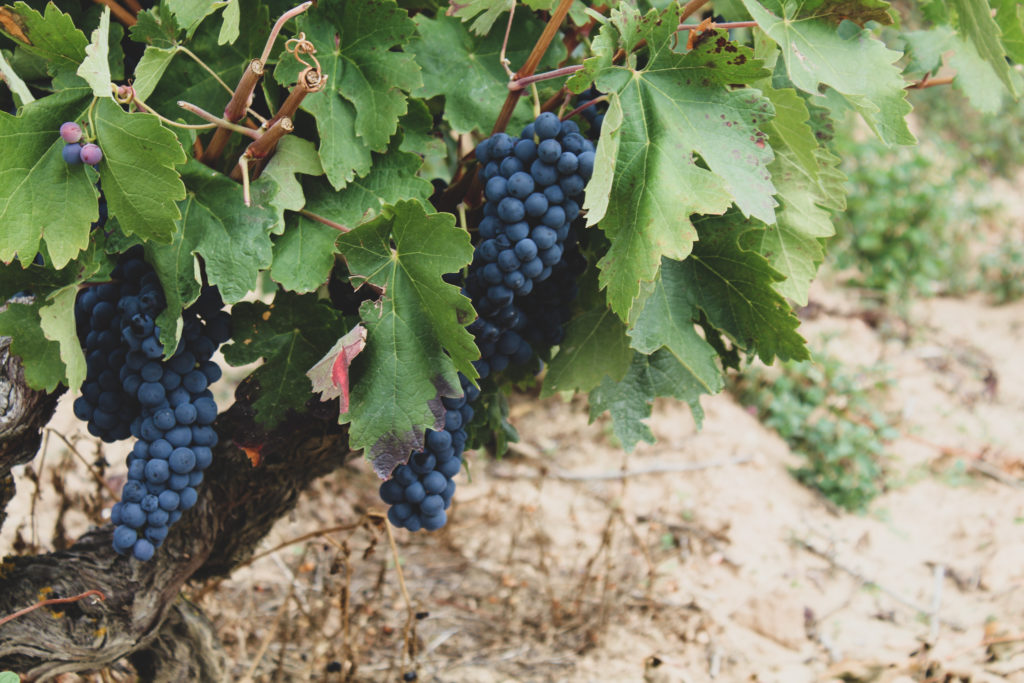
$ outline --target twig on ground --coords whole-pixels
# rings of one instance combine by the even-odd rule
[[[845,573],[865,585],[873,587],[900,603],[920,614],[935,618],[941,623],[961,632],[967,629],[959,622],[941,617],[931,609],[923,606],[870,578],[858,570],[842,562],[835,557],[835,553],[818,547],[805,539],[794,539],[795,543],[812,554],[816,555],[827,561],[831,566]]]

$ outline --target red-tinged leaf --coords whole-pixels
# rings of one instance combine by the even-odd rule
[[[348,412],[350,391],[349,380],[349,367],[352,361],[365,347],[367,331],[363,324],[358,324],[340,339],[329,352],[308,371],[307,375],[312,382],[314,391],[320,393],[322,401],[327,401],[336,398],[340,398],[340,413]]]

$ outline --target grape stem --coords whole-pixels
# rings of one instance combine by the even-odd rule
[[[501,64],[510,79],[515,79],[515,75],[510,66],[510,60],[506,57],[507,43],[508,43],[513,22],[516,3],[513,3],[510,9],[509,16],[499,58]]]
[[[178,45],[175,48],[176,52],[180,52],[193,59],[196,63],[210,74],[229,94],[233,94],[232,88],[226,84],[215,71],[204,62],[194,53],[184,46]],[[267,120],[254,110],[248,107],[247,113],[262,123]]]
[[[931,87],[951,84],[954,80],[954,76],[948,76],[937,78],[931,78],[927,73],[923,78],[918,81],[913,82],[904,87],[908,90],[917,89],[923,89]]]
[[[208,124],[199,124],[189,125],[170,122],[170,125],[194,129],[206,129],[214,127],[226,128],[230,130],[255,139],[260,137],[258,131],[233,123],[218,117],[187,101],[178,101],[178,106],[183,109],[209,122]]]
[[[30,606],[17,611],[0,619],[0,626],[17,618],[42,607],[53,605],[77,602],[86,598],[95,596],[101,601],[107,598],[101,591],[95,589],[91,589],[75,596],[64,598],[57,598],[42,600]]]
[[[570,65],[546,72],[538,74],[534,74],[510,81],[508,87],[510,91],[520,90],[533,83],[541,81],[554,79],[573,74],[583,69],[584,65]]]
[[[708,0],[690,0],[682,9],[679,20],[682,23],[691,16],[704,5],[710,1]]]
[[[608,95],[602,95],[580,105],[566,115],[560,118],[564,120],[570,119],[584,110],[601,102],[608,101]]]
[[[339,231],[339,232],[346,233],[351,231],[352,229],[305,209],[301,209],[298,213],[303,216],[311,220],[315,221]]]

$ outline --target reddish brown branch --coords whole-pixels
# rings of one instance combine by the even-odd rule
[[[129,27],[136,25],[136,18],[132,13],[125,9],[114,0],[93,0],[94,4],[103,5],[109,7],[116,19],[126,26]]]
[[[923,89],[931,87],[951,84],[954,80],[954,76],[948,76],[937,78],[932,78],[927,75],[918,81],[909,84],[904,88],[908,90],[917,89]]]
[[[515,74],[516,79],[532,76],[572,5],[573,0],[561,0],[523,66]],[[523,90],[510,90],[496,121],[492,134],[501,132],[505,129],[522,94]]]
[[[536,74],[517,79],[509,82],[508,87],[510,91],[521,90],[531,83],[554,79],[573,74],[583,69],[584,65],[572,65],[539,74]]]

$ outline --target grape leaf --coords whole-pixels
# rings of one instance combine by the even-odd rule
[[[166,4],[160,3],[154,8],[140,12],[137,16],[137,23],[130,28],[130,36],[133,41],[144,43],[151,46],[167,49],[175,47],[180,29],[172,13]]]
[[[259,396],[253,404],[257,417],[269,430],[287,416],[288,411],[301,409],[311,397],[312,386],[306,372],[316,364],[346,330],[346,324],[341,313],[318,301],[315,296],[303,296],[288,292],[278,292],[272,304],[243,302],[232,307],[233,341],[223,347],[224,359],[234,367],[264,359],[263,364],[254,371],[250,378],[259,385]]]
[[[258,273],[272,264],[271,232],[278,224],[278,210],[268,202],[245,207],[240,186],[225,176],[209,169],[193,160],[185,167],[183,177],[188,187],[188,196],[181,205],[181,228],[184,232],[185,240],[193,245],[192,249],[203,257],[209,282],[217,286],[224,301],[230,304],[239,301],[256,288]],[[262,178],[256,183],[268,186],[271,181]],[[254,199],[262,193],[253,191]]]
[[[932,73],[940,67],[945,54],[950,53],[949,66],[957,71],[952,84],[964,93],[973,106],[983,112],[994,113],[1000,108],[1006,90],[991,67],[977,52],[973,45],[965,41],[948,26],[939,26],[926,30],[904,33],[908,51],[913,57],[907,68],[911,73]]]
[[[458,17],[464,22],[472,21],[469,29],[474,33],[480,35],[488,35],[495,21],[503,14],[510,11],[515,6],[515,0],[468,0],[464,3],[452,0],[447,15]]]
[[[88,246],[90,224],[99,218],[96,190],[87,170],[82,165],[72,166],[63,161],[61,153],[64,143],[58,134],[61,122],[80,118],[88,107],[89,88],[68,89],[28,104],[18,118],[0,111],[0,214],[0,261],[8,263],[18,254],[24,264],[30,263],[43,240],[55,268],[61,268]]]
[[[165,350],[173,351],[176,347],[182,324],[181,315],[182,310],[196,300],[200,293],[200,273],[194,254],[196,247],[197,231],[191,230],[187,231],[183,228],[193,223],[193,217],[188,214],[192,204],[188,199],[181,203],[183,215],[170,244],[147,242],[144,246],[147,261],[154,269],[160,280],[166,304],[165,308],[157,318],[156,322],[161,328],[160,340]]]
[[[626,451],[631,451],[641,440],[653,444],[655,440],[648,426],[642,421],[650,416],[652,402],[657,397],[668,396],[687,401],[699,429],[703,419],[703,411],[698,401],[699,391],[695,391],[692,382],[693,376],[672,353],[665,349],[660,349],[649,355],[635,353],[628,371],[621,381],[616,382],[606,375],[599,386],[589,393],[591,422],[607,410],[612,418],[613,432]]]
[[[84,33],[76,28],[71,17],[63,12],[52,2],[46,4],[44,15],[31,8],[24,2],[18,1],[13,6],[5,5],[0,7],[0,30],[11,38],[28,53],[43,58],[49,73],[56,74],[62,71],[76,71],[85,56],[85,47],[89,43]]]
[[[335,192],[321,183],[314,183],[308,188],[306,209],[346,226],[352,227],[377,215],[385,204],[392,204],[404,199],[418,199],[426,201],[433,191],[432,184],[416,175],[422,161],[417,155],[400,151],[396,143],[387,154],[373,154],[373,165],[367,175],[352,182],[340,192]]]
[[[203,20],[217,9],[227,4],[224,0],[166,0],[166,4],[176,17],[178,24],[186,29],[187,35],[190,38]]]
[[[77,285],[69,285],[53,292],[48,296],[45,304],[39,309],[40,327],[46,339],[58,343],[60,357],[66,371],[64,380],[69,388],[74,391],[80,387],[87,374],[86,360],[77,334],[74,307],[78,289]]]
[[[111,73],[108,58],[109,53],[108,38],[110,31],[110,7],[104,7],[101,16],[99,26],[93,31],[90,44],[85,47],[85,56],[76,73],[87,82],[92,89],[95,97],[108,98],[112,96],[111,87]]]
[[[625,325],[607,306],[604,293],[599,291],[593,271],[585,274],[580,283],[580,312],[566,325],[564,338],[556,354],[549,365],[542,389],[542,396],[548,396],[560,391],[589,391],[597,387],[607,375],[614,381],[620,381],[629,369],[633,353],[629,346]]]
[[[60,343],[45,338],[40,321],[40,311],[44,303],[37,298],[32,304],[9,302],[0,306],[0,335],[12,337],[11,352],[21,358],[24,369],[26,383],[33,389],[51,392],[65,379],[66,371],[60,353]]]
[[[727,334],[734,344],[751,353],[755,351],[764,363],[771,363],[773,358],[801,360],[808,358],[805,340],[796,333],[799,321],[785,301],[772,287],[783,277],[769,265],[760,254],[740,248],[739,236],[751,228],[751,223],[732,211],[723,217],[704,217],[695,221],[700,239],[695,244],[693,252],[684,262],[666,260],[661,268],[675,270],[672,276],[696,307],[703,311],[712,325]]]
[[[365,282],[384,291],[378,301],[365,301],[359,311],[367,332],[367,346],[352,366],[352,399],[349,411],[341,416],[341,423],[350,423],[350,444],[355,449],[363,448],[368,458],[403,458],[423,446],[424,426],[437,427],[437,416],[428,404],[439,396],[459,396],[461,391],[456,369],[471,378],[477,377],[471,361],[480,356],[470,333],[464,329],[476,316],[469,300],[441,279],[444,274],[460,271],[473,257],[468,233],[455,227],[451,214],[427,214],[418,201],[400,201],[373,220],[339,237],[338,243],[346,259],[355,286]]]
[[[327,281],[335,261],[337,230],[302,216],[291,214],[287,217],[285,233],[273,243],[273,263],[270,273],[271,277],[285,289],[301,293],[314,291]]]
[[[176,49],[161,48],[152,46],[148,46],[136,67],[135,74],[135,79],[132,84],[138,98],[145,100],[152,94],[176,54]]]
[[[97,103],[94,114],[98,142],[104,153],[103,159],[98,167],[110,213],[116,216],[121,228],[127,235],[136,234],[145,239],[168,242],[175,231],[175,221],[181,217],[176,202],[185,198],[185,188],[175,166],[186,162],[186,156],[176,136],[161,125],[156,116],[142,113],[127,114],[112,99],[104,98]]]
[[[320,393],[322,402],[339,397],[340,413],[348,412],[350,394],[349,369],[353,360],[365,347],[367,331],[363,324],[358,324],[342,337],[327,354],[306,373],[312,384],[314,392]]]
[[[1006,52],[999,38],[1001,31],[993,16],[988,0],[948,0],[949,4],[956,9],[960,31],[966,42],[972,44],[980,58],[989,64],[1012,95],[1017,96],[1017,81],[1019,77],[1015,77],[1006,60]]]
[[[601,31],[620,30],[620,44],[631,45],[644,38],[652,54],[645,70],[611,64],[597,71],[597,88],[612,95],[603,125],[594,176],[587,188],[588,225],[598,224],[612,244],[600,262],[602,287],[607,287],[610,308],[626,320],[643,283],[655,280],[663,256],[682,260],[690,251],[696,235],[689,217],[695,213],[722,213],[734,202],[746,213],[774,223],[775,190],[766,169],[774,156],[759,128],[772,116],[772,105],[752,89],[735,89],[734,84],[748,83],[768,76],[748,48],[735,46],[726,39],[727,31],[716,31],[685,56],[672,51],[679,11],[676,5],[662,16],[653,11],[644,18],[626,4],[611,12],[615,21]]]
[[[218,36],[218,44],[230,44],[237,40],[240,33],[241,5],[241,0],[227,0],[225,8],[222,15],[223,19],[221,30]]]
[[[1024,62],[1024,8],[1018,0],[993,0],[993,5],[996,9],[995,20],[1001,30],[1003,45],[1009,57],[1018,64]]]
[[[496,31],[485,37],[473,36],[457,18],[439,16],[433,19],[421,14],[415,17],[418,35],[407,47],[415,56],[423,71],[423,86],[412,94],[421,97],[432,97],[441,95],[445,97],[444,117],[458,132],[490,131],[508,93],[508,77],[499,60],[505,32]],[[521,12],[515,17],[505,55],[513,65],[523,64],[544,26],[536,19]],[[567,57],[561,41],[555,41],[548,49],[537,71],[553,67]],[[510,124],[510,129],[517,129],[532,120],[531,110],[526,98],[521,99]],[[453,74],[452,63],[460,64],[460,68]]]
[[[310,141],[294,136],[286,136],[279,142],[273,157],[264,170],[260,177],[272,179],[277,187],[272,203],[281,210],[282,221],[284,210],[299,211],[305,206],[306,202],[301,183],[296,176],[300,174],[315,176],[322,176],[324,172],[314,145]]]
[[[887,144],[912,144],[916,141],[906,124],[905,117],[912,107],[906,99],[905,84],[898,68],[892,65],[901,54],[888,49],[867,30],[840,33],[832,22],[834,18],[829,9],[830,4],[814,0],[743,0],[746,7],[761,28],[781,46],[788,75],[797,88],[811,94],[818,94],[820,84],[829,86],[842,96],[864,119],[875,133]]]
[[[678,268],[663,266],[659,277],[644,302],[629,332],[632,347],[644,354],[649,355],[660,349],[664,349],[673,356],[682,369],[676,373],[682,380],[674,395],[680,395],[699,410],[698,398],[702,394],[714,394],[721,390],[724,385],[721,372],[716,364],[717,352],[696,332],[695,323],[698,313],[693,300],[686,290],[687,284]]]
[[[415,32],[415,25],[404,10],[388,0],[350,0],[344,3],[324,4],[298,19],[298,26],[318,49],[317,58],[327,79],[327,89],[303,99],[302,107],[316,118],[321,140],[320,154],[327,177],[336,189],[345,186],[356,174],[363,175],[369,170],[369,151],[383,152],[397,129],[399,117],[407,111],[407,94],[421,85],[419,69],[412,56],[390,49],[408,40]],[[274,72],[275,79],[283,85],[295,82],[302,65],[285,52]]]
[[[0,52],[0,77],[6,84],[10,90],[17,104],[24,105],[35,100],[35,99],[25,82],[14,70],[5,58],[1,50]]]

